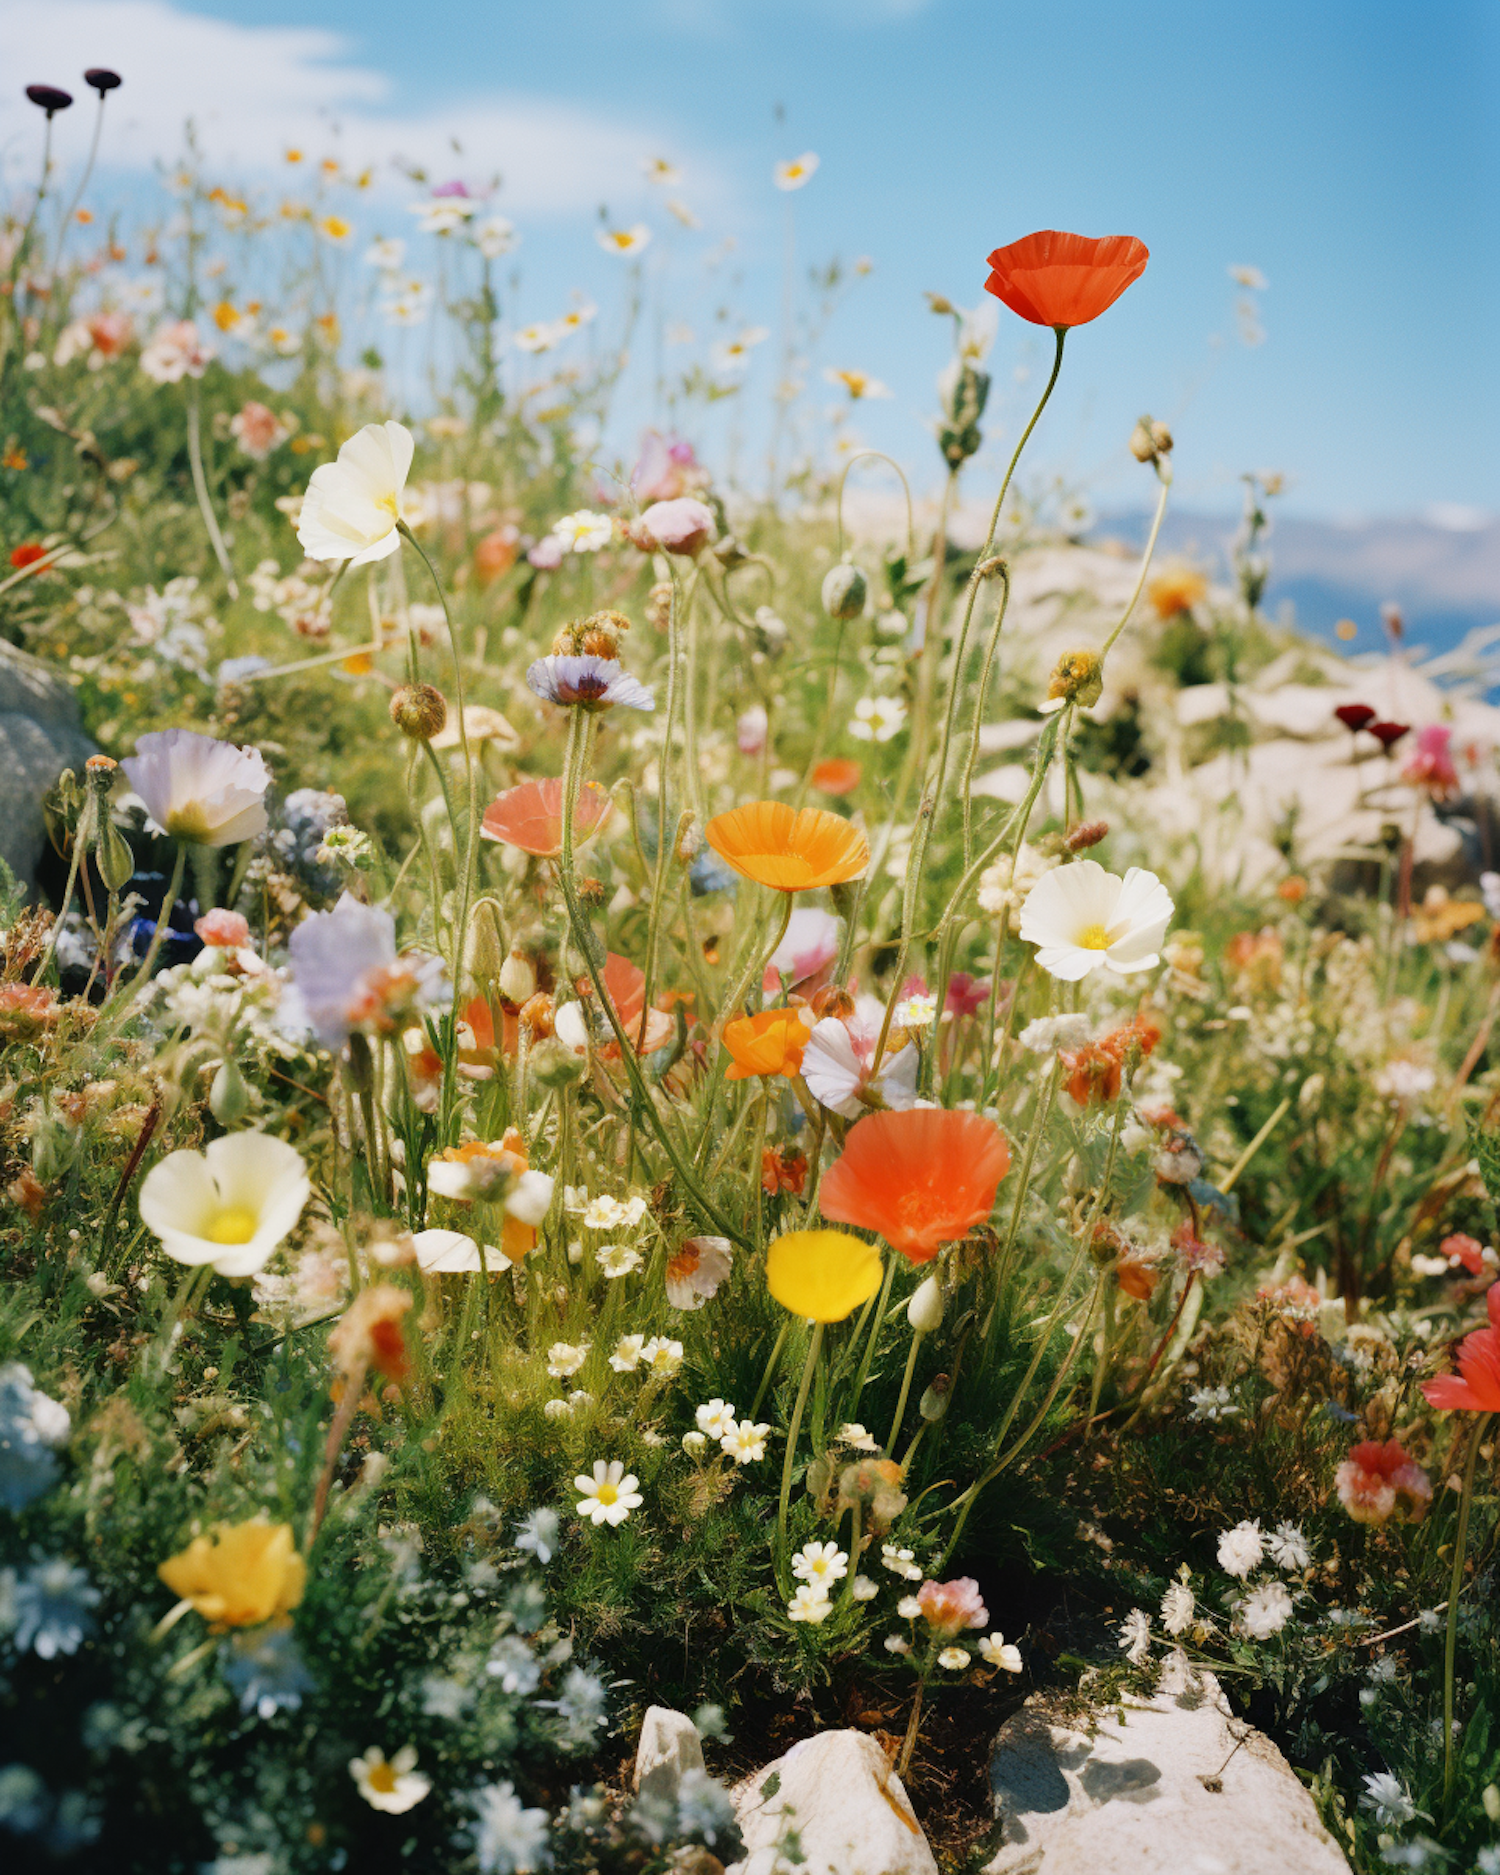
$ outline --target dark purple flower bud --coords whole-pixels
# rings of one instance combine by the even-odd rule
[[[39,108],[44,110],[49,120],[57,112],[68,108],[73,102],[71,94],[59,88],[43,84],[32,84],[25,88],[28,99]]]
[[[83,75],[86,83],[97,92],[102,100],[107,93],[121,86],[122,80],[119,74],[107,68],[88,68]]]

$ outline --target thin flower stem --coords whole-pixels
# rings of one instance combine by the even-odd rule
[[[778,1574],[785,1559],[787,1538],[786,1528],[793,1469],[799,1433],[824,1333],[824,1324],[819,1322],[814,1325],[799,1387],[788,1428],[778,1507],[775,1552]]]
[[[920,1348],[925,1337],[921,1331],[914,1331],[890,1432],[884,1446],[884,1456],[889,1458],[894,1451],[904,1416]]]
[[[216,558],[225,578],[230,599],[238,599],[239,589],[212,504],[203,463],[201,444],[201,409],[199,383],[194,378],[188,391],[187,433],[189,457],[196,499]]]
[[[1486,1413],[1477,1418],[1472,1429],[1461,1489],[1448,1604],[1444,1656],[1443,1710],[1444,1738],[1443,1809],[1445,1821],[1450,1811],[1456,1768],[1454,1748],[1454,1688],[1459,1599],[1462,1591],[1469,1521],[1473,1498],[1475,1477],[1482,1440],[1490,1415]]]
[[[788,1316],[783,1322],[774,1343],[748,1416],[752,1423],[756,1421],[758,1413],[772,1381],[790,1331],[792,1317]]]
[[[863,1349],[848,1407],[842,1417],[846,1423],[856,1421],[861,1397],[873,1358],[875,1346],[883,1325],[895,1272],[895,1257],[887,1260],[882,1284],[867,1339]]]
[[[682,587],[674,565],[671,569],[672,601],[668,619],[668,646],[667,679],[662,746],[658,766],[656,814],[656,850],[644,964],[644,1008],[650,1010],[656,983],[660,926],[665,897],[666,872],[669,849],[675,845],[675,828],[669,831],[667,824],[669,773],[679,688],[678,671],[681,660],[681,620],[684,602]]]
[[[926,1677],[925,1673],[919,1678],[913,1705],[896,1770],[897,1776],[903,1778],[907,1775],[919,1733],[925,1693]]]
[[[1106,640],[1099,654],[1101,665],[1129,621],[1144,585],[1154,553],[1164,516],[1172,480],[1170,468],[1163,464],[1158,467],[1160,490],[1152,524],[1142,558],[1135,587],[1119,620]]]
[[[991,673],[1008,607],[1011,589],[1009,568],[1003,562],[996,568],[995,577],[1001,581],[1002,591],[993,628],[987,643],[976,692],[970,736],[959,792],[962,803],[964,834],[964,860],[967,867],[972,851],[972,784],[980,743],[980,733],[989,690]]]
[[[188,848],[185,842],[178,841],[174,866],[154,932],[139,970],[131,981],[126,992],[126,1002],[130,1001],[149,980],[169,927],[171,914],[181,890],[185,874]]]

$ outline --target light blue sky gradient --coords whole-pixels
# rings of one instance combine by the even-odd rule
[[[1281,468],[1292,480],[1288,509],[1327,516],[1418,511],[1436,502],[1500,511],[1500,262],[1500,9],[1490,0],[1259,0],[1153,0],[1148,6],[1072,0],[1025,6],[988,0],[571,0],[557,6],[458,0],[197,0],[190,10],[252,27],[322,26],[345,40],[335,57],[388,75],[388,93],[364,109],[366,125],[456,115],[489,100],[542,99],[640,130],[641,151],[677,158],[704,229],[672,237],[673,265],[686,276],[726,233],[739,240],[702,301],[778,326],[784,201],[769,186],[773,161],[813,148],[823,167],[796,201],[798,259],[870,256],[875,269],[842,303],[817,352],[810,394],[823,400],[822,365],[855,365],[885,380],[894,398],[856,412],[860,434],[900,456],[927,486],[936,479],[936,454],[923,432],[947,338],[921,301],[925,287],[974,303],[990,248],[1039,226],[1139,234],[1153,251],[1147,274],[1098,324],[1073,334],[1063,384],[1039,439],[1036,465],[1079,481],[1099,508],[1146,499],[1121,444],[1142,409],[1169,418],[1178,432],[1181,500],[1203,508],[1233,505],[1241,469]],[[557,311],[575,286],[612,307],[619,267],[593,246],[586,206],[513,214],[523,228],[524,317]],[[1015,384],[1016,365],[1043,363],[1050,340],[1005,313],[994,358],[998,424],[1013,436],[1031,385]],[[1265,343],[1247,348],[1238,338],[1230,262],[1262,268]],[[624,164],[606,198],[617,220],[645,213],[665,232],[661,200]],[[751,387],[770,388],[769,355]]]

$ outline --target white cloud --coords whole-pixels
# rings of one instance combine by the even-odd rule
[[[506,210],[543,215],[572,213],[641,194],[640,158],[661,148],[661,131],[560,101],[514,93],[478,94],[424,114],[400,110],[391,75],[356,61],[346,37],[317,27],[243,26],[152,0],[0,0],[0,32],[7,46],[6,67],[20,82],[0,93],[0,147],[11,174],[28,174],[36,158],[41,117],[19,92],[26,82],[47,82],[74,91],[78,104],[54,122],[55,146],[62,163],[80,162],[92,128],[94,98],[80,80],[83,65],[112,65],[126,81],[109,102],[102,159],[110,165],[140,170],[181,155],[185,120],[193,119],[206,154],[216,163],[257,167],[279,164],[289,144],[305,148],[312,157],[334,152],[351,165],[383,165],[396,154],[442,177],[461,172],[477,180],[501,172]],[[686,160],[695,203],[722,196],[722,183],[703,164]]]

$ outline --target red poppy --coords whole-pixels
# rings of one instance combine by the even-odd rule
[[[1439,1376],[1422,1384],[1422,1391],[1429,1404],[1437,1408],[1489,1412],[1500,1411],[1500,1282],[1489,1288],[1487,1299],[1490,1327],[1470,1333],[1461,1344],[1457,1357],[1459,1374]]]
[[[1011,1155],[1000,1129],[977,1113],[915,1108],[869,1114],[850,1129],[841,1155],[824,1176],[819,1201],[823,1216],[879,1232],[893,1248],[916,1264],[931,1260],[943,1244],[956,1241],[989,1216]]]
[[[1144,270],[1150,254],[1143,243],[1131,235],[1094,238],[1046,229],[991,252],[987,261],[992,270],[985,288],[1028,322],[1060,329],[1090,322],[1104,312]]]
[[[1379,741],[1383,749],[1387,752],[1408,733],[1410,726],[1388,721],[1376,721],[1368,725],[1369,733]]]
[[[19,570],[46,559],[47,555],[46,549],[39,543],[29,542],[15,547],[11,552],[9,557],[11,566]]]
[[[774,1147],[766,1147],[762,1155],[762,1186],[767,1193],[773,1196],[783,1192],[799,1196],[805,1187],[807,1172],[807,1161],[804,1155],[793,1152],[784,1154]]]
[[[563,781],[559,778],[527,781],[499,795],[484,812],[482,835],[541,858],[556,858],[561,854],[564,804]],[[574,839],[581,841],[593,833],[611,809],[609,793],[595,782],[585,782],[580,792],[574,815]]]
[[[1357,703],[1340,706],[1334,712],[1338,720],[1352,732],[1357,733],[1374,722],[1377,712],[1367,705]]]

